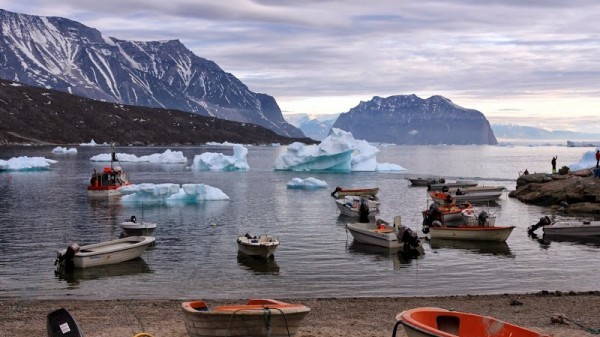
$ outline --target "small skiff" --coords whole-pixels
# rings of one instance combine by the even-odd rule
[[[144,222],[137,222],[136,216],[132,216],[129,221],[125,221],[119,224],[123,232],[124,236],[152,236],[156,228],[156,223]]]
[[[429,234],[431,239],[448,239],[461,240],[486,241],[505,242],[510,235],[515,226],[474,226],[461,225],[457,226],[433,226],[429,227]]]
[[[392,337],[396,336],[398,326],[402,324],[408,337],[471,337],[475,336],[498,337],[549,337],[538,332],[516,325],[508,323],[492,317],[456,311],[449,311],[444,309],[427,307],[422,307],[401,312],[396,316],[397,322],[393,331]]]
[[[427,185],[429,191],[441,191],[445,189],[446,188],[456,188],[461,187],[459,188],[468,187],[473,187],[478,185],[478,183],[473,180],[459,179],[454,182],[452,182],[436,183]]]
[[[342,215],[350,217],[360,217],[360,209],[361,197],[355,196],[347,196],[343,198],[334,200],[338,209]],[[379,210],[379,202],[374,200],[366,200],[369,210],[369,216],[374,216]]]
[[[421,187],[425,187],[429,185],[434,184],[444,183],[446,181],[442,178],[426,177],[416,177],[412,178],[406,178],[411,184],[413,186]]]
[[[182,308],[186,330],[190,337],[220,337],[224,336],[239,337],[257,337],[262,336],[281,337],[294,336],[306,316],[310,313],[310,308],[300,304],[292,304],[270,299],[250,299],[246,304],[217,306],[211,308],[202,300],[183,302]]]
[[[435,220],[438,220],[445,224],[451,222],[462,221],[462,211],[466,209],[472,209],[472,204],[466,202],[464,203],[455,204],[453,203],[449,204],[441,203],[443,204],[436,203],[432,203],[429,208],[429,209],[422,211],[423,218],[425,223],[430,223]]]
[[[103,265],[114,264],[134,259],[140,257],[149,245],[155,241],[155,237],[145,236],[130,236],[124,238],[88,245],[80,246],[76,243],[69,245],[68,249],[59,250],[54,264],[63,263],[68,268],[85,268]]]
[[[243,235],[245,236],[238,237],[237,242],[238,248],[238,252],[246,255],[258,257],[267,259],[273,257],[275,251],[279,245],[279,241],[271,236],[265,235],[255,236],[251,236],[248,234]]]
[[[389,248],[400,248],[400,242],[398,239],[397,227],[400,223],[400,216],[395,217],[393,226],[381,221],[378,223],[373,222],[365,223],[348,223],[346,227],[353,237],[355,241],[366,244],[374,245]]]
[[[465,194],[454,194],[446,192],[431,192],[430,196],[433,201],[440,203],[448,202],[449,201],[453,203],[470,202],[472,203],[494,201],[498,199],[502,196],[503,192],[501,191],[483,191],[481,192],[462,192]]]
[[[379,188],[352,188],[354,189],[347,188],[343,188],[338,185],[331,194],[331,196],[337,199],[342,199],[347,196],[370,196],[371,198],[375,198],[379,191]]]
[[[585,236],[600,236],[600,221],[561,221],[553,223],[550,225],[543,226],[543,231],[545,235]]]

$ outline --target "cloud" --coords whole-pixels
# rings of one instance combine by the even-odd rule
[[[190,0],[141,0],[119,1],[65,0],[58,2],[35,0],[19,2],[0,0],[0,8],[35,15],[62,16],[98,29],[105,35],[128,40],[156,40],[179,39],[197,55],[216,62],[222,69],[235,75],[254,91],[274,95],[283,110],[294,112],[319,113],[345,111],[359,103],[341,99],[416,93],[420,96],[443,95],[468,108],[486,107],[485,116],[512,116],[516,113],[540,116],[540,110],[555,116],[566,112],[591,116],[599,110],[598,101],[585,99],[597,96],[600,80],[600,38],[600,27],[596,23],[600,10],[600,4],[595,1],[523,0],[478,1],[474,0],[401,2],[393,0],[370,2],[359,0],[315,0],[303,1],[281,0],[234,0],[222,1]],[[294,111],[295,107],[310,109],[304,102],[322,102],[308,111]],[[577,106],[577,111],[568,110],[570,105]],[[329,104],[321,104],[329,97]]]

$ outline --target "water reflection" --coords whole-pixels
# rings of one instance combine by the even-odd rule
[[[541,240],[548,245],[552,242],[563,242],[579,244],[597,247],[600,247],[600,237],[594,236],[572,236],[566,235],[548,234],[544,234]]]
[[[77,268],[73,270],[67,270],[62,264],[55,272],[55,276],[60,280],[64,280],[70,285],[77,285],[83,280],[95,280],[113,277],[136,275],[137,274],[151,273],[153,272],[147,263],[141,258],[131,260],[116,264],[86,268]]]
[[[279,270],[279,267],[274,257],[266,259],[250,256],[243,254],[238,254],[237,260],[239,265],[240,265],[246,269],[253,272],[257,274],[262,274],[266,273],[271,274],[278,274]]]
[[[478,254],[493,255],[497,255],[509,257],[514,257],[514,255],[511,251],[510,248],[506,242],[492,242],[459,240],[439,239],[429,239],[429,244],[432,249],[455,249],[466,250]]]
[[[406,252],[402,249],[394,249],[373,245],[358,242],[353,240],[347,247],[347,249],[350,253],[357,254],[370,255],[382,259],[390,259],[392,262],[395,270],[406,268],[415,260],[423,257],[425,255],[417,253],[413,250]]]

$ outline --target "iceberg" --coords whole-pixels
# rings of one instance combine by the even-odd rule
[[[75,154],[77,153],[77,149],[75,148],[71,148],[69,149],[58,146],[59,147],[55,147],[52,151],[52,153],[59,154]]]
[[[144,183],[142,184],[134,184],[121,187],[119,191],[122,195],[121,202],[128,203],[161,204],[180,203],[193,204],[205,201],[220,200],[229,200],[229,197],[220,189],[204,184],[184,184],[182,185],[170,183],[155,184],[151,183]]]
[[[137,157],[136,155],[123,153],[116,153],[117,159],[121,162],[148,162],[153,163],[174,164],[187,163],[187,159],[181,151],[172,151],[168,149],[163,153],[158,153]],[[104,153],[92,157],[89,161],[100,162],[111,162],[111,153]]]
[[[246,159],[248,152],[247,148],[236,143],[233,147],[234,154],[232,156],[228,156],[221,153],[206,152],[195,156],[191,168],[199,171],[214,170],[225,171],[248,170],[249,166]]]
[[[600,146],[594,150],[585,152],[579,162],[568,165],[570,171],[574,171],[591,168],[594,168],[596,164],[595,154],[597,150],[600,150]]]
[[[401,166],[393,164],[381,164],[377,162],[376,156],[379,151],[376,147],[371,145],[366,140],[355,140],[351,133],[333,127],[330,135],[324,139],[317,145],[306,145],[302,143],[296,142],[289,145],[286,153],[281,154],[275,161],[275,170],[305,171],[340,171],[344,172],[355,171],[392,171],[405,170]]]
[[[51,164],[58,162],[56,160],[48,159],[41,157],[31,157],[23,156],[21,157],[15,157],[8,160],[0,160],[0,171],[29,171],[48,170]]]
[[[109,146],[109,144],[105,142],[102,144],[97,144],[93,139],[88,143],[80,143],[79,146]]]
[[[287,182],[287,189],[314,189],[325,188],[329,185],[324,181],[320,180],[313,177],[309,177],[305,179],[295,177],[291,181]]]

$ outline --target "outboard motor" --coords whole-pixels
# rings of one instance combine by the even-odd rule
[[[78,323],[70,314],[66,309],[62,308],[52,312],[47,315],[47,331],[48,337],[84,337],[83,333],[80,328]]]
[[[68,270],[72,270],[74,267],[74,262],[73,260],[75,255],[80,249],[79,245],[76,243],[71,243],[63,254],[59,253],[58,254],[56,259],[54,263],[54,265],[56,265],[60,263],[63,263],[67,271]]]
[[[479,226],[486,226],[487,223],[489,219],[489,214],[484,210],[483,210],[479,213],[478,218],[478,222]]]
[[[341,187],[339,186],[338,185],[332,193],[331,191],[331,196],[335,198],[337,197],[336,195],[340,190],[341,192]]]
[[[443,186],[442,188],[442,192],[446,193],[449,192],[449,187],[447,186]]]
[[[359,209],[359,222],[362,223],[368,223],[370,222],[369,217],[370,208],[366,200],[365,199],[361,199]]]
[[[540,219],[536,224],[529,227],[528,229],[528,233],[529,235],[533,235],[535,231],[536,230],[541,227],[549,225],[551,225],[552,221],[551,220],[548,216],[545,216],[541,218]]]

